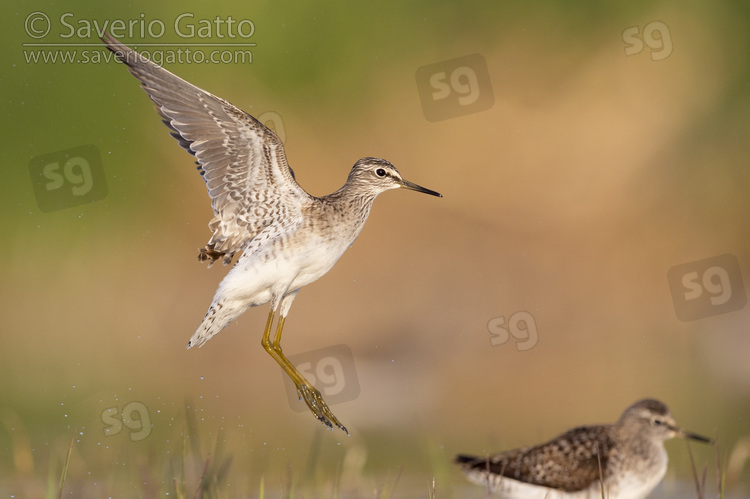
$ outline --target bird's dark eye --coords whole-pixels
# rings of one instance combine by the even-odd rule
[[[654,425],[658,426],[663,424],[662,420],[658,419],[654,419],[653,422]]]
[[[380,177],[384,177],[386,174],[385,170],[381,168],[380,168],[376,170],[376,174]]]

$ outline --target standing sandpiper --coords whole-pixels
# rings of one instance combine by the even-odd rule
[[[154,102],[161,118],[179,144],[196,158],[199,171],[206,183],[215,216],[209,223],[213,236],[199,254],[199,261],[208,261],[208,267],[219,258],[225,265],[230,263],[236,252],[243,252],[221,283],[203,320],[187,346],[201,346],[249,308],[270,303],[270,309],[261,344],[295,383],[299,395],[318,419],[329,428],[337,427],[349,433],[330,410],[320,394],[285,357],[280,344],[283,325],[291,305],[300,288],[313,282],[328,272],[361,232],[376,196],[389,189],[404,188],[440,197],[439,193],[404,180],[392,164],[383,159],[363,158],[355,163],[344,186],[334,193],[321,197],[310,196],[296,181],[286,159],[283,145],[277,135],[253,117],[228,102],[193,85],[150,61],[105,32],[102,41],[140,82],[142,87]],[[278,312],[279,318],[273,342],[270,337],[274,318]]]
[[[612,499],[637,499],[646,497],[662,479],[667,469],[668,458],[663,442],[676,436],[712,444],[710,439],[686,431],[677,427],[666,405],[657,400],[645,399],[635,403],[625,410],[617,422],[609,425],[582,426],[569,431],[544,444],[509,451],[486,457],[458,455],[456,461],[472,482],[486,486],[501,498],[526,499],[533,498],[546,499],[602,499],[602,485],[605,497]]]

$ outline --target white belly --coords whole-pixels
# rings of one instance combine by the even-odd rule
[[[352,242],[312,237],[302,239],[296,238],[297,243],[293,245],[272,241],[250,252],[246,252],[227,275],[220,285],[216,293],[245,303],[246,306],[258,306],[269,302],[275,296],[279,298],[317,280],[330,270]]]

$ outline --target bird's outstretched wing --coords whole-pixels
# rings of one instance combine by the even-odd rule
[[[601,458],[601,469],[606,471],[609,452],[613,442],[607,426],[575,428],[542,445],[518,449],[486,457],[459,455],[455,460],[467,474],[476,478],[486,477],[487,471],[496,476],[500,476],[531,484],[569,492],[581,491],[600,481],[599,461]]]
[[[162,120],[182,147],[195,156],[207,188],[215,215],[208,225],[214,233],[205,248],[200,251],[199,260],[209,260],[209,266],[220,257],[225,264],[264,228],[281,221],[288,222],[300,216],[301,199],[311,197],[297,183],[287,162],[282,142],[275,133],[253,117],[230,103],[182,79],[149,60],[105,32],[101,38],[104,43],[140,82],[142,87],[154,102]]]

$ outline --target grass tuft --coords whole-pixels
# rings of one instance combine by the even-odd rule
[[[603,477],[603,471],[601,461],[601,457],[597,443],[595,446],[594,451],[596,452],[597,456],[599,475],[599,479],[602,499],[607,499],[607,495],[606,497],[605,492]]]
[[[436,499],[436,481],[434,476],[428,484],[428,498],[431,499]]]
[[[73,448],[76,436],[77,429],[74,429],[70,444],[69,445],[67,454],[60,477],[57,495],[57,499],[61,499],[64,485],[67,475],[71,458]]]
[[[691,466],[692,473],[694,480],[697,494],[699,499],[705,499],[704,493],[704,489],[698,477],[698,474],[696,469],[695,462],[691,447],[688,439],[685,439],[686,444],[688,449],[688,453]],[[705,468],[704,470],[703,477],[703,482],[705,486]]]

